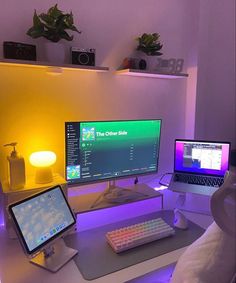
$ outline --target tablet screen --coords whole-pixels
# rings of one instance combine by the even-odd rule
[[[42,247],[46,244],[60,235],[66,230],[75,224],[76,220],[60,187],[61,186],[57,186],[9,206],[9,211],[17,228],[27,252],[30,254]]]

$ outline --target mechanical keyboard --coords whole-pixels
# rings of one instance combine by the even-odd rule
[[[175,230],[170,226],[161,218],[158,218],[128,226],[115,230],[106,233],[106,238],[113,250],[117,253],[151,242],[160,239],[170,236],[175,235]]]

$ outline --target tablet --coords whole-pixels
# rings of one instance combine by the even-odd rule
[[[76,224],[76,219],[60,186],[60,184],[15,203],[9,205],[9,213],[15,225],[16,230],[25,251],[28,255],[32,255],[37,252],[44,249],[50,243],[60,237]]]

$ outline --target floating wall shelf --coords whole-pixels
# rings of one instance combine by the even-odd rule
[[[134,69],[124,69],[122,70],[118,70],[117,69],[116,74],[121,75],[131,76],[146,77],[154,78],[171,79],[175,79],[184,78],[188,77],[188,74],[183,73],[175,74],[166,74],[155,71],[144,70]]]
[[[19,66],[35,68],[46,68],[48,72],[57,72],[59,73],[63,71],[61,70],[71,70],[86,71],[101,72],[105,72],[109,71],[109,68],[107,67],[87,66],[70,64],[61,64],[63,65],[46,62],[34,61],[21,60],[7,59],[0,59],[0,66],[14,66],[18,67]]]

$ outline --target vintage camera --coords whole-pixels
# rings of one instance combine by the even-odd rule
[[[3,46],[4,58],[9,59],[10,59],[31,60],[36,61],[36,46],[34,45],[16,42],[12,42],[6,41],[4,43],[3,41]]]
[[[95,66],[95,49],[84,49],[72,47],[71,49],[72,63],[73,64],[89,66]]]

